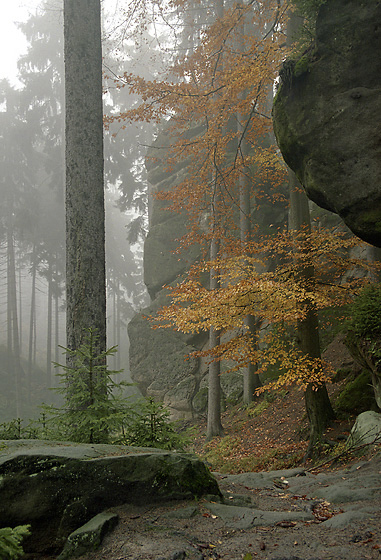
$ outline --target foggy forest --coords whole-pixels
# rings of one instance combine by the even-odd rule
[[[379,100],[381,7],[379,1],[320,0],[40,0],[17,25],[27,46],[17,60],[17,76],[0,77],[0,558],[114,560],[208,560],[212,558],[280,560],[354,560],[379,557],[379,488],[381,428],[381,340],[380,227]]]

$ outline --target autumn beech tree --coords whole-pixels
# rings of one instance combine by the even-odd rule
[[[190,227],[189,233],[182,241],[183,246],[197,242],[216,260],[226,249],[226,230],[235,227],[234,215],[237,210],[241,215],[241,239],[244,245],[250,236],[250,223],[252,178],[249,171],[254,161],[257,168],[267,166],[278,180],[281,174],[273,147],[267,151],[259,145],[270,129],[268,93],[275,76],[275,70],[263,71],[263,60],[258,67],[258,51],[264,51],[268,57],[280,58],[280,52],[274,32],[275,24],[281,17],[277,4],[268,2],[263,12],[243,5],[236,6],[224,14],[223,1],[216,5],[216,21],[209,29],[205,28],[203,41],[195,47],[194,35],[189,23],[189,18],[185,17],[185,30],[188,38],[184,43],[188,57],[178,61],[169,73],[176,78],[171,82],[148,82],[130,75],[124,75],[118,85],[125,83],[133,93],[140,93],[145,101],[137,110],[117,116],[120,121],[153,119],[158,121],[166,114],[171,115],[176,141],[173,145],[168,165],[174,165],[180,160],[190,161],[190,172],[179,188],[164,195],[175,210],[188,212]],[[220,360],[211,360],[209,366],[207,439],[223,434],[220,405]],[[245,367],[244,380],[245,401],[252,400],[255,388],[259,385],[254,362]],[[210,353],[220,346],[220,332],[212,324],[209,329]],[[199,123],[202,133],[191,141],[186,140],[190,123]],[[211,291],[218,289],[219,271],[212,266],[209,270]],[[248,316],[246,322],[254,330],[255,324],[252,317]],[[200,229],[200,215],[207,227]],[[258,144],[258,151],[249,148]],[[239,243],[235,250],[242,251]],[[240,203],[239,190],[243,191]]]
[[[167,169],[186,162],[188,172],[183,182],[159,195],[173,211],[186,213],[189,225],[187,234],[179,241],[179,250],[197,242],[203,251],[203,258],[192,266],[186,278],[169,291],[171,303],[162,309],[154,320],[164,327],[187,333],[212,332],[221,335],[216,344],[198,354],[212,362],[231,361],[238,370],[254,364],[259,374],[275,364],[282,375],[271,386],[276,389],[284,384],[295,383],[315,396],[322,393],[316,390],[330,379],[330,371],[317,352],[311,352],[294,337],[299,325],[307,325],[310,309],[317,311],[348,303],[356,290],[356,279],[341,281],[343,271],[360,266],[355,260],[343,262],[342,251],[354,242],[328,232],[310,231],[301,223],[296,231],[284,229],[264,237],[253,225],[257,207],[281,199],[287,171],[274,146],[268,140],[272,132],[269,96],[285,53],[284,37],[286,4],[269,0],[260,4],[234,5],[203,32],[200,43],[183,59],[177,61],[168,73],[175,79],[148,81],[131,74],[120,76],[116,83],[141,96],[142,103],[129,112],[106,119],[106,125],[113,121],[168,121],[173,130]],[[269,326],[258,345],[259,331],[251,326],[247,318]],[[323,273],[312,282],[306,282],[303,271],[311,268]],[[321,432],[323,423],[314,421],[314,433]],[[212,275],[214,280],[210,287],[205,284],[205,275]],[[198,134],[190,135],[189,130],[197,124]]]
[[[308,242],[304,239],[304,252],[300,250],[298,235],[306,233],[306,240],[311,233],[310,214],[307,197],[293,172],[289,171],[290,197],[289,228],[291,235],[295,235],[295,252],[299,254],[295,258],[295,281],[298,286],[305,291],[306,295],[298,304],[296,311],[302,311],[296,321],[296,342],[302,354],[312,360],[321,361],[318,311],[315,300],[317,276],[315,270],[314,262],[310,260],[308,254],[310,250]],[[308,456],[319,454],[323,432],[335,418],[324,380],[320,382],[307,382],[304,393],[306,409],[310,427],[309,447],[307,452]]]
[[[102,58],[101,41],[100,0],[64,0],[65,99],[66,111],[65,120],[66,154],[66,275],[67,297],[67,346],[69,350],[74,351],[80,348],[89,329],[97,333],[97,343],[96,354],[103,354],[106,349],[106,300],[105,277],[105,227],[103,161]]]
[[[167,166],[176,165],[180,160],[190,162],[187,178],[178,188],[163,195],[173,210],[187,212],[191,229],[182,241],[183,248],[196,241],[215,258],[226,252],[226,231],[230,228],[236,229],[234,214],[238,211],[247,218],[241,220],[241,238],[244,245],[250,234],[250,188],[253,182],[249,170],[253,167],[272,176],[274,183],[281,181],[282,173],[274,147],[262,147],[263,139],[272,128],[269,116],[268,94],[276,75],[276,67],[281,58],[280,34],[275,30],[284,17],[276,1],[267,1],[260,7],[237,5],[224,12],[223,2],[219,1],[216,8],[216,22],[204,29],[202,41],[196,47],[193,30],[189,30],[189,18],[185,17],[186,45],[187,57],[176,62],[168,73],[175,79],[150,82],[126,73],[116,82],[117,86],[128,86],[131,92],[142,96],[143,102],[138,108],[115,117],[106,118],[106,125],[113,121],[158,121],[170,115],[176,140],[173,144]],[[220,362],[212,360],[209,366],[208,439],[223,432],[220,417]],[[247,403],[251,400],[259,378],[255,371],[255,364],[248,364],[245,376],[245,392]],[[219,332],[212,325],[209,330],[210,351],[220,343]],[[197,122],[203,133],[188,141],[188,128]],[[211,291],[218,287],[218,271],[211,267],[209,271]],[[238,182],[246,192],[239,203]],[[246,323],[254,327],[252,318],[248,316]],[[200,228],[200,215],[207,226]],[[184,2],[185,11],[194,4]],[[235,250],[239,252],[243,249],[238,244]]]

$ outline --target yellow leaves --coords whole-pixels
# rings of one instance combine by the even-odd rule
[[[205,260],[193,265],[186,278],[176,287],[169,290],[170,303],[159,311],[155,321],[161,325],[185,333],[197,333],[214,328],[224,334],[223,341],[218,347],[195,353],[211,360],[228,360],[236,364],[231,369],[239,369],[250,362],[258,364],[259,372],[274,366],[283,373],[278,380],[266,386],[276,389],[286,384],[296,383],[304,389],[309,383],[317,388],[333,374],[332,369],[319,358],[314,358],[302,353],[290,335],[298,322],[304,320],[310,311],[343,305],[350,301],[359,280],[350,277],[338,284],[328,282],[329,274],[337,268],[342,273],[345,264],[341,254],[341,238],[335,239],[330,233],[322,236],[326,254],[322,249],[315,234],[306,233],[297,235],[299,247],[309,244],[309,253],[295,249],[295,237],[283,233],[270,239],[265,239],[255,244],[250,242],[240,248],[261,255],[268,253],[280,256],[280,263],[273,272],[264,271],[264,260],[258,256],[252,257],[247,254],[238,254],[239,247],[232,242],[226,245],[223,254],[215,260]],[[245,320],[248,315],[255,316],[257,322],[272,327],[266,336],[262,332],[260,352],[258,348],[258,333],[249,332]],[[216,272],[220,287],[210,291],[202,282],[202,278],[207,280],[212,269]],[[310,265],[316,267],[316,276],[311,278],[302,274],[303,259]],[[294,251],[299,255],[300,262],[295,264],[293,257]],[[353,265],[353,261],[349,258],[348,265]]]

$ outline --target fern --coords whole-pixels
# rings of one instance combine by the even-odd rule
[[[21,525],[14,528],[6,527],[0,529],[0,556],[1,560],[13,560],[18,558],[24,554],[21,542],[26,536],[30,535],[30,525]]]

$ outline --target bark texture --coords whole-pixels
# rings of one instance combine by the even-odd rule
[[[65,79],[66,117],[66,208],[67,324],[67,345],[69,349],[77,349],[82,342],[86,329],[96,329],[99,339],[99,352],[106,349],[105,251],[104,204],[102,76],[100,0],[64,0]]]

